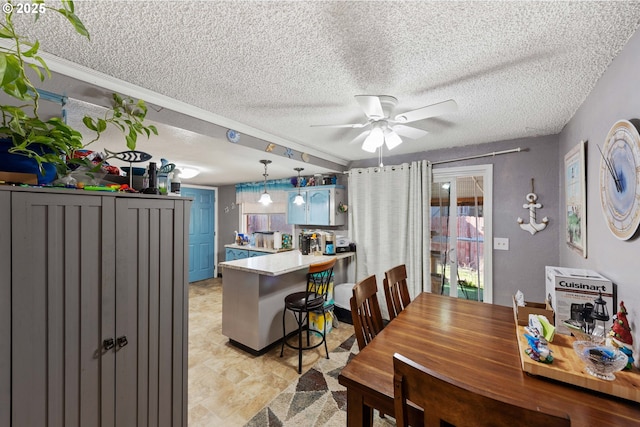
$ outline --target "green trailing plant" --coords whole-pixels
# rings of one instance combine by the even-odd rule
[[[159,134],[153,125],[143,125],[147,112],[147,106],[143,100],[136,100],[113,93],[113,103],[102,118],[84,117],[83,122],[86,127],[97,134],[95,138],[87,143],[83,143],[82,134],[59,118],[41,119],[39,115],[40,94],[26,71],[30,70],[41,83],[52,76],[44,59],[38,55],[41,43],[37,40],[30,40],[18,33],[14,24],[14,14],[16,10],[13,3],[9,0],[5,5],[4,23],[0,23],[0,39],[5,40],[0,46],[0,84],[2,91],[13,99],[12,104],[0,105],[1,120],[0,129],[0,138],[9,138],[13,142],[9,152],[26,156],[35,160],[41,168],[43,163],[53,163],[61,173],[67,170],[67,161],[77,163],[82,161],[74,158],[74,153],[98,140],[110,125],[115,126],[123,133],[128,149],[135,150],[138,135]],[[34,0],[30,8],[39,12],[34,14],[35,21],[40,20],[45,11],[59,14],[65,17],[79,35],[89,39],[90,35],[82,22],[75,13],[74,3],[70,0],[61,0],[61,8],[46,6],[42,0]]]

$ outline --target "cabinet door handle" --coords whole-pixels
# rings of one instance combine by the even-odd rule
[[[127,338],[126,336],[122,336],[117,338],[117,343],[119,348],[122,348],[128,344]]]
[[[107,351],[111,349],[115,346],[114,340],[113,338],[109,338],[104,340],[103,341],[103,348],[106,352]]]

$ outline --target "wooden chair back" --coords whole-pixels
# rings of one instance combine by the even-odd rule
[[[362,349],[383,329],[382,317],[377,297],[377,285],[375,275],[372,275],[355,284],[353,291],[353,295],[350,301],[352,319],[359,348]]]
[[[317,309],[319,305],[327,305],[329,288],[332,278],[334,266],[336,262],[336,258],[331,258],[331,259],[310,265],[307,276],[307,290],[305,300],[308,309],[313,310]]]
[[[392,320],[411,302],[407,284],[407,280],[406,266],[403,264],[395,267],[385,272],[385,277],[383,281],[385,297],[390,320]]]
[[[397,353],[393,355],[394,375],[394,403],[397,426],[407,427],[407,400],[424,409],[424,427],[439,427],[443,425],[453,425],[457,427],[510,427],[518,425],[528,426],[567,427],[571,424],[568,415],[536,407],[533,403],[528,407],[520,407],[488,397],[469,387],[458,383],[447,377],[429,369]],[[495,384],[497,390],[501,385]]]

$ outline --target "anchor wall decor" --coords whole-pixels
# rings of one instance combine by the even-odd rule
[[[536,223],[536,209],[542,208],[542,205],[540,203],[536,203],[537,199],[537,195],[533,191],[533,183],[534,181],[532,177],[531,183],[532,185],[532,192],[526,195],[526,199],[529,203],[523,205],[523,208],[529,209],[529,223],[524,223],[523,219],[519,217],[517,219],[518,223],[522,229],[529,232],[533,235],[539,231],[541,231],[545,229],[549,220],[546,216],[542,218],[542,223]]]

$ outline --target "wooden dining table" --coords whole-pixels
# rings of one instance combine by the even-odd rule
[[[532,406],[556,410],[569,415],[572,426],[640,426],[640,404],[523,372],[521,365],[513,308],[422,292],[363,349],[346,365],[339,376],[339,383],[347,388],[347,426],[372,426],[372,409],[394,416],[393,393],[393,353],[399,353],[418,363],[460,382],[485,391],[487,396],[520,406]],[[422,425],[422,411],[413,405],[409,412],[410,425]]]

